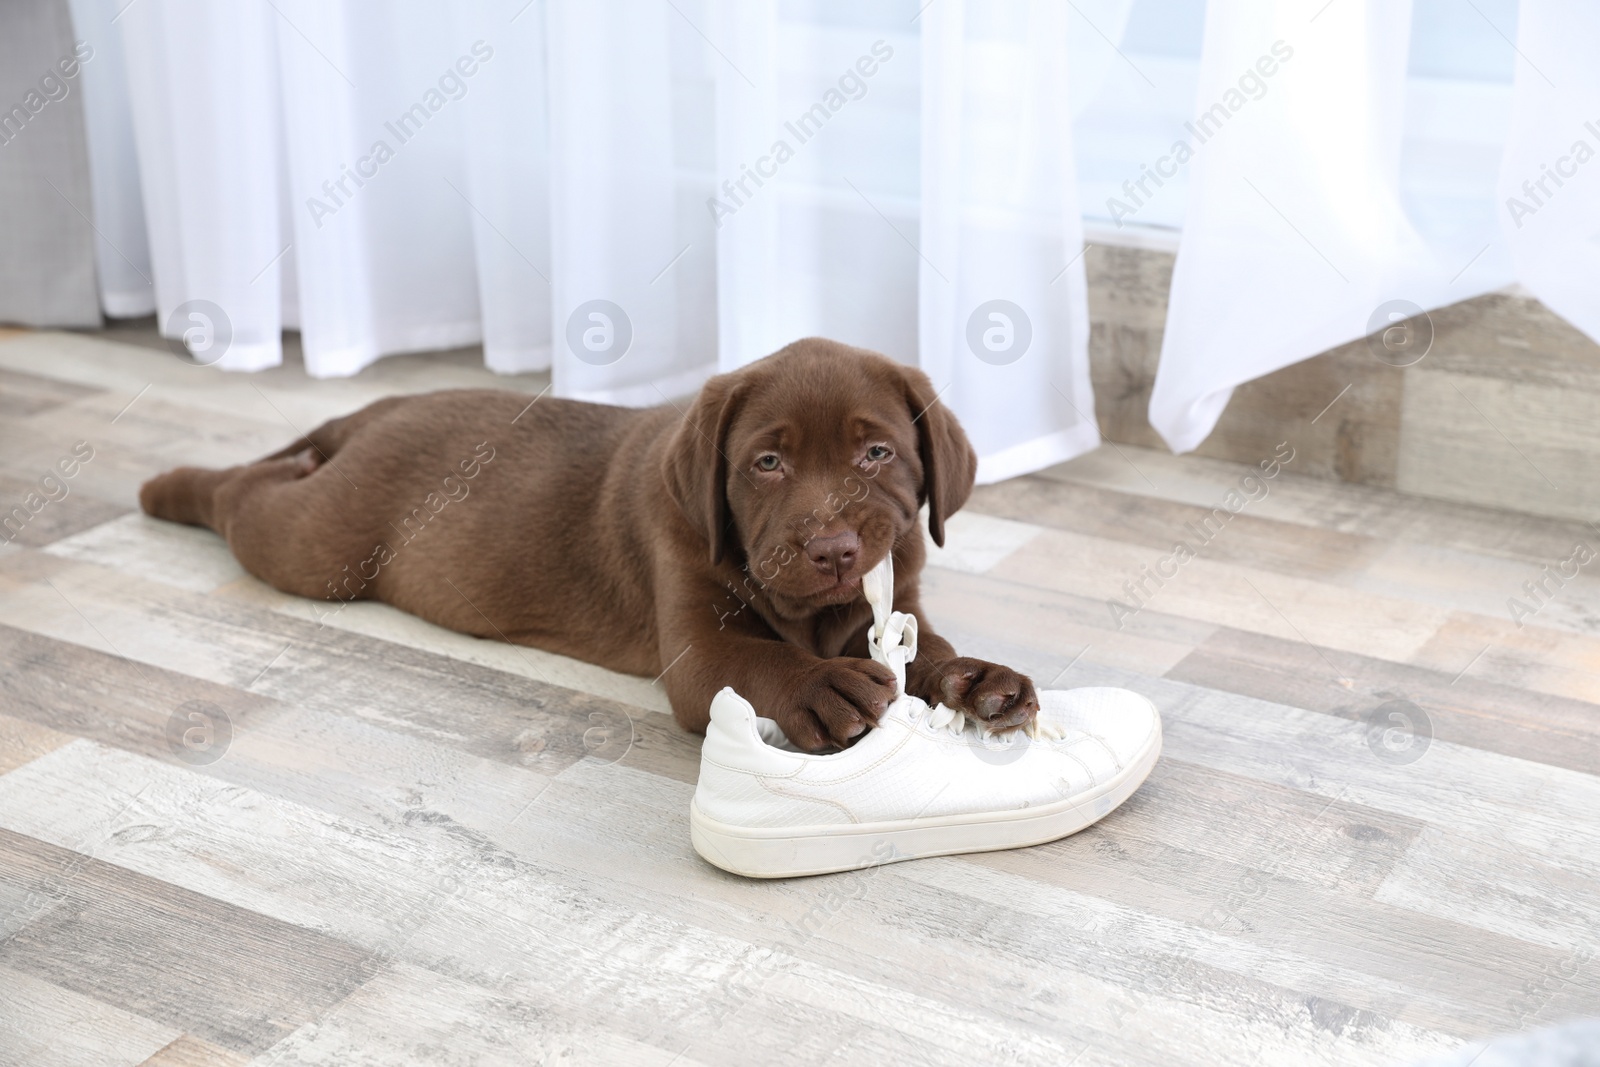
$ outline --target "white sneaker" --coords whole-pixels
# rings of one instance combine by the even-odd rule
[[[1126,800],[1150,774],[1161,749],[1160,719],[1155,705],[1135,692],[1112,688],[1042,691],[1035,731],[995,737],[959,712],[903,694],[905,664],[915,655],[916,619],[886,610],[892,582],[886,563],[867,576],[867,593],[878,617],[870,643],[874,658],[895,670],[902,691],[873,729],[845,751],[817,757],[792,750],[775,721],[759,717],[752,704],[727,687],[712,702],[699,779],[690,812],[692,843],[702,858],[728,871],[751,877],[783,877],[843,871],[912,858],[1012,848],[1055,840],[1090,826]]]

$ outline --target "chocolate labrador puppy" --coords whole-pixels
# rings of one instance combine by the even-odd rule
[[[253,464],[220,470],[180,467],[144,484],[140,504],[151,516],[215,529],[249,572],[285,592],[330,600],[378,599],[457,631],[543,648],[663,682],[680,725],[703,732],[714,693],[730,684],[806,751],[842,748],[874,724],[893,695],[893,676],[866,656],[871,611],[862,594],[862,575],[893,551],[896,605],[924,623],[906,688],[929,703],[943,701],[1005,730],[1031,722],[1039,705],[1030,679],[1001,665],[960,656],[927,626],[917,594],[925,553],[917,512],[926,503],[930,535],[942,546],[944,521],[971,495],[976,463],[972,447],[923,374],[880,355],[822,339],[807,339],[745,368],[710,379],[686,413],[672,405],[640,410],[490,391],[452,391],[380,400]]]

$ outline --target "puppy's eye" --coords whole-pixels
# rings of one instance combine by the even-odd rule
[[[866,453],[866,457],[869,461],[876,462],[884,462],[893,457],[894,454],[892,449],[885,445],[878,444],[869,447]]]
[[[756,461],[756,465],[759,470],[767,472],[773,472],[778,470],[781,465],[781,460],[778,455],[771,453],[767,453],[758,457]]]

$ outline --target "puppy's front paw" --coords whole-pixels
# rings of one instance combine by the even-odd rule
[[[991,731],[1002,732],[1024,726],[1034,721],[1039,709],[1037,694],[1029,678],[1011,669],[994,663],[967,657],[955,657],[937,667],[936,692],[925,698],[930,703],[941,702],[987,724]]]
[[[873,661],[846,657],[838,657],[822,661],[802,674],[797,681],[791,705],[776,717],[785,733],[794,744],[807,751],[818,752],[847,747],[855,738],[876,724],[895,694],[895,679],[891,670]]]

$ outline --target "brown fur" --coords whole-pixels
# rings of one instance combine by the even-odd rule
[[[807,751],[846,745],[875,721],[893,692],[890,672],[865,657],[870,610],[861,593],[860,577],[892,549],[895,560],[895,605],[923,623],[907,689],[930,702],[942,700],[1007,729],[1031,721],[1038,705],[1030,680],[1002,666],[961,657],[926,625],[917,594],[925,555],[917,508],[928,504],[930,534],[942,545],[944,520],[970,496],[977,461],[968,441],[923,374],[873,353],[811,338],[740,370],[711,379],[689,408],[626,409],[492,391],[452,391],[380,400],[253,464],[222,470],[179,467],[143,485],[140,504],[151,516],[209,527],[223,535],[246,570],[283,591],[326,600],[378,599],[457,631],[549,649],[628,673],[661,678],[681,726],[703,732],[712,695],[730,684]]]

